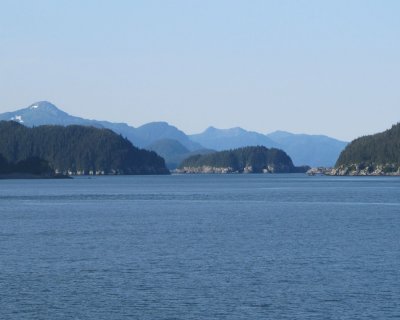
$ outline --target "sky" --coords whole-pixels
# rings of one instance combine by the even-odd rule
[[[240,127],[264,133],[280,129],[296,133],[323,134],[349,141],[359,136],[383,131],[400,120],[400,1],[340,0],[329,1],[311,0],[241,0],[158,0],[110,0],[0,0],[0,112],[12,111],[42,100],[48,100],[70,114],[92,119],[125,122],[136,127],[151,121],[166,121],[189,134],[201,132],[209,126],[220,128]]]

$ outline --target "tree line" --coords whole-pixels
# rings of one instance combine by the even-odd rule
[[[240,148],[201,155],[195,155],[188,158],[183,161],[180,166],[180,170],[186,167],[200,167],[207,166],[219,168],[232,168],[233,171],[241,172],[250,167],[254,173],[267,171],[274,172],[306,172],[306,167],[295,167],[290,157],[282,150],[274,148],[267,148],[263,146],[250,146],[241,148]]]
[[[104,129],[77,125],[65,126],[47,125],[29,128],[12,121],[0,121],[0,153],[7,162],[16,163],[31,158],[39,158],[48,162],[49,166],[57,172],[63,173],[84,174],[164,174],[169,172],[165,166],[164,159],[153,152],[134,147],[130,141],[108,129]]]
[[[400,166],[400,123],[395,124],[392,128],[377,134],[361,137],[351,142],[340,155],[336,163],[336,167],[356,164],[371,165],[382,165],[391,164],[396,166]]]

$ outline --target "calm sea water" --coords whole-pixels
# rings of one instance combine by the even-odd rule
[[[400,319],[400,178],[349,178],[309,177],[301,175],[188,175],[184,176],[154,176],[77,178],[72,180],[28,180],[0,181],[0,319],[275,319]]]

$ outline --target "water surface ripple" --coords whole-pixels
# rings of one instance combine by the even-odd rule
[[[183,176],[151,176],[79,178],[71,180],[0,180],[0,319],[398,319],[400,315],[400,179],[391,177],[310,177],[299,175],[187,175]]]

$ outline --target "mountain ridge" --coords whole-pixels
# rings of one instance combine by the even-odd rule
[[[313,167],[333,167],[340,153],[348,143],[323,135],[296,134],[284,131],[276,131],[268,134],[264,134],[253,131],[248,131],[239,127],[227,129],[218,129],[214,127],[209,127],[200,134],[190,135],[192,139],[198,142],[207,148],[214,149],[218,151],[243,147],[253,145],[262,145],[268,148],[278,148],[284,150],[291,158],[294,164],[298,166],[305,165],[309,165]],[[238,136],[239,132],[241,134],[239,139]]]
[[[166,164],[169,169],[176,169],[180,165],[182,161],[191,156],[200,154],[201,155],[209,153],[216,152],[213,150],[203,149],[199,149],[191,151],[182,145],[179,141],[172,139],[162,139],[158,140],[147,147],[148,150],[154,151],[158,154],[166,159]]]
[[[25,108],[22,108],[15,111],[7,112],[0,114],[0,120],[10,120],[15,121],[30,127],[35,126],[48,124],[55,125],[70,125],[74,124],[91,126],[101,128],[107,128],[127,138],[137,147],[144,148],[157,140],[149,135],[149,131],[157,131],[162,130],[163,134],[159,134],[160,138],[171,138],[177,140],[190,150],[202,149],[203,147],[190,140],[182,131],[166,122],[151,122],[143,125],[136,128],[125,123],[112,122],[101,120],[87,119],[71,115],[60,109],[50,102],[44,100],[36,102]]]
[[[164,121],[150,122],[136,128],[124,123],[119,123],[81,118],[68,114],[47,101],[39,101],[27,107],[11,112],[0,114],[0,120],[12,120],[31,127],[44,124],[65,125],[76,124],[110,129],[128,139],[136,146],[142,148],[150,148],[160,140],[159,147],[162,142],[168,144],[164,139],[172,139],[177,141],[191,152],[206,150],[214,150],[218,151],[248,146],[254,146],[261,145],[269,148],[273,147],[281,149],[288,153],[295,165],[309,165],[315,167],[323,166],[329,167],[334,165],[340,153],[348,143],[323,135],[295,134],[283,131],[277,131],[266,134],[246,130],[240,127],[221,129],[211,126],[201,133],[188,135],[176,127]],[[164,156],[167,163],[176,163],[176,154],[166,153]]]
[[[206,130],[199,134],[195,134],[188,136],[193,140],[199,143],[207,148],[212,149],[219,151],[243,147],[249,146],[253,146],[262,145],[268,147],[276,147],[277,145],[270,139],[264,135],[257,132],[252,131],[248,131],[240,127],[236,127],[225,129],[218,129],[211,126],[206,129]]]

